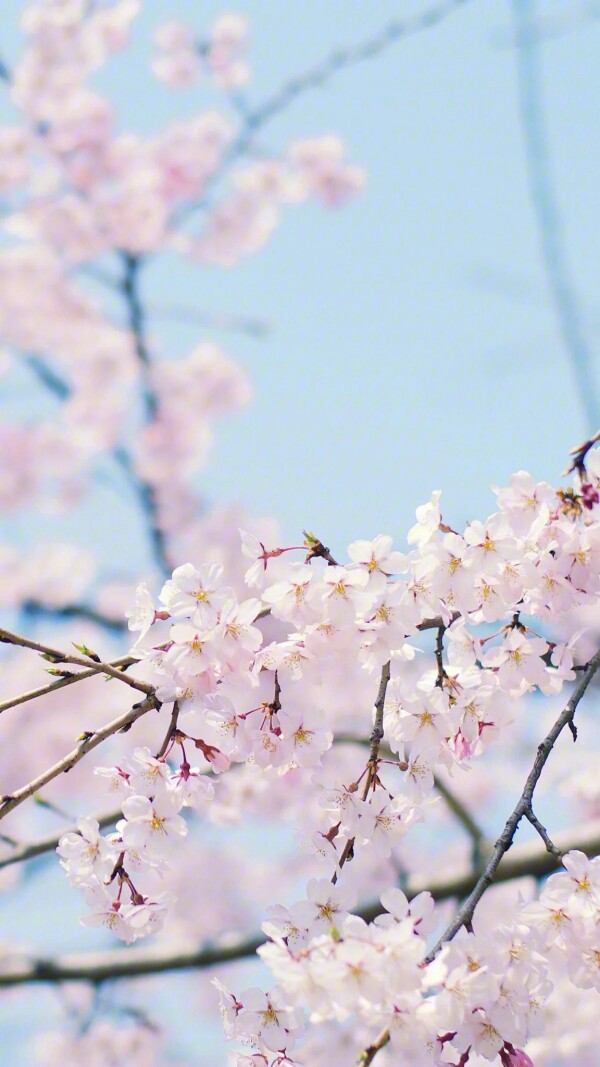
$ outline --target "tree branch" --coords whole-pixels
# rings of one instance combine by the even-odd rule
[[[521,125],[524,137],[531,197],[538,227],[543,265],[569,362],[574,376],[579,399],[585,413],[589,429],[593,431],[600,422],[598,391],[593,372],[594,360],[584,333],[575,287],[569,272],[561,218],[551,176],[548,135],[544,115],[536,39],[535,0],[512,0],[512,5],[515,33]]]
[[[153,694],[153,686],[131,677],[109,663],[101,662],[99,658],[76,656],[50,647],[0,628],[0,643],[5,643],[39,652],[51,662],[60,664],[65,663],[78,665],[89,669],[94,667],[94,673],[103,673],[119,680],[131,687],[148,695]]]
[[[140,257],[123,253],[124,274],[121,285],[121,291],[127,308],[129,328],[133,336],[135,351],[138,358],[142,380],[142,395],[146,424],[150,424],[156,419],[158,411],[158,402],[150,381],[149,372],[151,362],[146,338],[145,317],[139,286],[140,269],[143,261]],[[139,477],[125,448],[117,448],[114,454],[136,491],[148,522],[150,537],[156,562],[162,575],[171,572],[164,533],[159,524],[158,519],[156,496],[152,486]]]
[[[378,56],[402,38],[410,36],[434,27],[470,0],[442,0],[437,4],[411,17],[401,20],[394,20],[373,36],[359,44],[338,49],[311,69],[290,79],[272,96],[258,106],[244,110],[242,128],[224,156],[221,167],[206,184],[204,195],[200,201],[183,209],[175,218],[175,222],[181,222],[193,212],[206,206],[207,194],[222,177],[231,164],[248,150],[256,133],[305,93],[322,87],[339,73]]]
[[[0,703],[0,714],[9,709],[53,692],[57,690],[102,673],[102,664],[77,673],[73,673],[68,677],[60,678],[53,682]],[[124,657],[110,662],[109,667],[127,667],[138,661],[130,657]]]
[[[436,775],[434,779],[435,788],[457,820],[463,827],[472,840],[473,854],[473,860],[476,866],[481,860],[482,856],[486,849],[486,836],[468,809],[454,791]]]
[[[128,711],[110,722],[98,731],[84,732],[77,746],[51,767],[19,790],[0,798],[0,820],[49,782],[61,774],[66,773],[90,752],[110,736],[120,731],[127,730],[139,718],[153,708],[159,709],[161,705],[153,693],[140,703],[135,705]]]
[[[25,615],[49,617],[54,620],[63,620],[72,619],[88,621],[114,632],[120,632],[128,628],[125,619],[109,617],[90,605],[83,603],[73,603],[57,607],[45,604],[32,600],[27,600],[23,604],[21,609]]]
[[[377,774],[380,745],[384,735],[383,724],[386,691],[390,678],[390,661],[386,661],[382,668],[379,686],[374,709],[374,724],[369,739],[370,752],[367,764],[365,783],[362,790],[361,799],[365,802],[371,788],[375,789],[378,781]],[[337,883],[339,873],[345,864],[353,855],[355,840],[353,835],[347,840],[340,857],[338,867],[331,878],[333,885]]]
[[[517,829],[523,817],[532,813],[532,804],[535,788],[551,752],[558,738],[564,729],[572,723],[578,705],[600,665],[600,650],[590,661],[585,672],[575,687],[567,704],[544,739],[538,747],[533,766],[527,778],[521,797],[507,821],[503,831],[483,872],[478,879],[472,891],[436,944],[427,958],[432,960],[445,942],[451,940],[462,926],[469,925],[478,902],[494,879],[503,856],[511,847]]]

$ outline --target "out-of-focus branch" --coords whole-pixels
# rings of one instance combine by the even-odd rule
[[[128,711],[110,722],[98,731],[83,732],[77,746],[51,767],[19,790],[0,798],[0,820],[49,782],[61,774],[66,773],[90,752],[110,736],[130,728],[135,721],[152,709],[160,709],[160,703],[152,693],[140,703],[135,705]]]
[[[146,424],[151,423],[157,417],[158,403],[149,375],[151,363],[146,336],[146,319],[140,291],[140,271],[143,261],[139,256],[123,254],[124,269],[121,290],[128,314],[128,324],[134,340],[134,346],[138,359],[142,381],[142,397]],[[156,496],[152,487],[140,478],[136,471],[125,448],[115,450],[115,456],[136,490],[143,512],[146,517],[155,560],[162,574],[168,574],[171,570],[164,533],[158,521]]]
[[[536,42],[541,42],[565,36],[572,32],[591,27],[600,19],[600,3],[596,0],[579,0],[579,10],[576,10],[576,0],[572,0],[565,12],[550,13],[542,12],[532,29],[532,33]],[[514,47],[516,43],[514,32],[503,30],[494,34],[494,44],[500,47]]]
[[[177,305],[163,305],[151,303],[147,308],[147,314],[155,319],[172,320],[179,322],[187,322],[200,327],[231,332],[241,333],[252,337],[261,338],[267,335],[270,329],[269,324],[262,320],[247,316],[234,314],[211,313]]]
[[[573,374],[579,399],[586,416],[589,429],[593,431],[600,422],[600,408],[597,388],[593,373],[594,360],[585,336],[575,287],[571,277],[567,260],[561,217],[551,175],[549,146],[543,106],[536,34],[535,0],[511,0],[515,28],[517,67],[521,123],[524,138],[531,197],[538,228],[543,264],[567,355]]]
[[[229,937],[223,944],[216,943],[175,950],[167,946],[159,948],[130,950],[114,950],[90,954],[83,953],[61,956],[53,959],[9,957],[4,966],[0,963],[0,987],[43,982],[53,983],[86,980],[94,983],[185,970],[198,970],[250,957],[264,941],[264,937],[258,933],[235,940]],[[527,844],[514,846],[509,855],[504,856],[496,873],[495,883],[503,883],[524,877],[542,878],[557,869],[558,861],[536,840]],[[433,879],[410,879],[405,890],[410,900],[420,892],[429,891],[437,902],[464,896],[474,886],[475,877],[469,867],[453,868],[452,873]],[[591,857],[600,853],[600,819],[555,836],[563,852],[579,849]],[[380,903],[375,901],[358,911],[369,922],[383,910]]]
[[[37,601],[29,600],[23,603],[22,610],[26,615],[49,618],[55,621],[73,619],[91,622],[113,632],[120,632],[127,629],[126,619],[114,618],[104,614],[97,609],[85,603],[75,603],[59,606],[46,605]]]
[[[249,149],[255,136],[267,123],[280,114],[306,92],[321,88],[335,76],[343,71],[375,58],[401,39],[434,27],[460,8],[467,4],[470,0],[443,0],[433,6],[405,19],[395,19],[373,36],[356,45],[338,49],[312,68],[290,79],[272,96],[258,106],[241,108],[242,127],[223,158],[222,165],[205,187],[204,195],[200,201],[183,209],[176,218],[175,222],[180,222],[196,210],[206,206],[206,195],[232,164]]]
[[[77,827],[71,824],[51,834],[41,838],[36,841],[22,844],[15,843],[13,851],[8,855],[0,857],[0,869],[41,856],[56,849],[61,838],[67,833],[76,831]],[[109,812],[101,813],[91,817],[96,819],[100,828],[112,827],[122,816],[122,812],[120,808]]]
[[[480,861],[487,848],[485,834],[467,807],[455,792],[436,775],[434,781],[436,790],[443,799],[449,809],[454,815],[472,840],[473,858],[475,865]]]
[[[23,361],[27,367],[31,370],[42,384],[59,399],[66,400],[69,396],[71,391],[67,382],[41,357],[34,353],[30,353],[23,356]]]
[[[133,491],[141,507],[142,513],[147,519],[154,556],[161,573],[168,573],[170,569],[165,558],[164,536],[156,523],[156,508],[152,489],[138,476],[128,451],[124,446],[117,445],[110,454],[125,476],[129,489]],[[129,308],[129,323],[134,333],[134,343],[146,379],[149,358],[142,331],[144,320],[138,287],[139,260],[128,257],[126,275],[118,290],[123,294]],[[71,390],[69,385],[46,360],[35,354],[24,355],[24,362],[33,372],[41,384],[60,400],[68,400]],[[153,395],[146,380],[144,385],[144,405],[148,419],[157,402],[149,399]],[[93,620],[114,630],[118,625],[102,617]],[[65,610],[69,614],[80,614],[74,606]]]

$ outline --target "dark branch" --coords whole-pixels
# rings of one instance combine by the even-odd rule
[[[567,704],[538,748],[532,769],[529,774],[518,802],[510,816],[487,864],[470,894],[438,941],[429,955],[429,961],[435,957],[444,943],[452,939],[461,927],[470,924],[477,904],[495,877],[502,857],[511,847],[518,827],[523,817],[532,815],[532,806],[534,791],[551,752],[558,738],[564,729],[572,723],[578,705],[600,665],[600,650],[591,659],[585,672],[576,686]],[[556,856],[551,848],[550,853],[556,860]]]

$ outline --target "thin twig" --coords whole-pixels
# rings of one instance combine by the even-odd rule
[[[524,815],[542,839],[548,852],[555,857],[559,862],[562,858],[562,853],[551,839],[546,829],[540,821],[535,815],[531,807],[524,812]]]
[[[0,714],[9,709],[51,693],[57,690],[102,673],[102,666],[95,666],[88,669],[57,680],[44,686],[24,693],[0,703]],[[131,657],[123,657],[110,662],[110,666],[123,668],[139,662]]]
[[[535,0],[511,0],[515,30],[518,82],[521,122],[525,144],[531,198],[537,222],[543,262],[547,282],[553,301],[568,358],[574,377],[579,399],[585,413],[589,429],[593,431],[600,422],[600,407],[598,401],[598,391],[593,370],[595,361],[585,336],[575,287],[569,271],[561,217],[551,175],[549,143],[544,113],[536,33]]]
[[[177,723],[180,709],[178,701],[175,700],[172,711],[169,725],[162,743],[155,757],[158,760],[162,759],[165,755],[175,732],[177,728]]]
[[[87,668],[95,668],[94,673],[102,673],[115,678],[135,689],[146,694],[152,694],[154,691],[152,686],[134,678],[108,663],[88,657],[78,656],[52,648],[4,629],[0,629],[0,642],[37,651],[54,663],[60,664],[64,663],[73,664]]]
[[[466,4],[470,0],[443,0],[432,7],[405,19],[395,19],[373,36],[359,44],[337,49],[326,58],[309,70],[288,80],[273,96],[254,108],[244,108],[242,125],[239,133],[225,154],[220,168],[206,184],[202,199],[195,204],[187,205],[175,217],[175,222],[181,222],[195,211],[206,207],[208,195],[233,163],[249,149],[256,134],[306,92],[321,88],[339,73],[377,57],[402,38],[411,36],[434,27]]]
[[[226,944],[204,944],[190,948],[176,949],[166,946],[131,951],[119,949],[98,953],[81,953],[50,959],[23,958],[0,972],[0,987],[43,982],[88,981],[96,983],[184,970],[197,970],[250,957],[264,941],[264,937],[257,933],[233,941],[228,938]],[[559,863],[537,839],[522,845],[515,845],[509,855],[504,856],[497,871],[496,882],[506,882],[525,877],[542,878],[556,870]],[[458,869],[454,866],[451,874],[431,879],[415,878],[409,880],[405,890],[409,900],[424,891],[429,891],[437,902],[464,896],[475,885],[475,877],[469,866]],[[556,836],[563,852],[579,850],[591,857],[600,853],[600,819]],[[381,904],[377,899],[356,912],[370,922],[383,911]]]
[[[437,631],[435,649],[435,656],[437,668],[437,673],[436,686],[443,689],[444,681],[446,675],[443,662],[443,638],[446,628],[444,624],[438,626]]]
[[[600,650],[590,661],[586,671],[575,687],[567,704],[538,748],[533,766],[528,776],[520,798],[506,823],[503,831],[483,872],[469,896],[452,920],[430,953],[428,961],[435,957],[444,943],[452,939],[461,927],[469,925],[478,902],[494,879],[500,862],[504,854],[511,848],[517,828],[525,815],[532,812],[533,793],[551,752],[558,738],[564,729],[572,723],[578,705],[600,665]]]
[[[138,704],[97,731],[84,732],[77,746],[39,776],[20,789],[0,799],[0,820],[49,782],[61,774],[66,773],[91,751],[113,734],[128,729],[139,718],[153,708],[160,709],[160,704],[155,695],[151,694]]]
[[[376,767],[379,754],[379,748],[384,735],[383,722],[386,692],[390,679],[390,661],[388,660],[383,666],[381,673],[379,686],[375,706],[374,724],[370,737],[370,752],[369,761],[376,774]]]
[[[370,750],[369,759],[367,765],[365,783],[361,795],[362,801],[366,800],[371,787],[374,787],[377,780],[377,770],[380,745],[384,735],[383,720],[386,693],[390,678],[390,661],[387,661],[382,668],[378,692],[374,708],[375,712],[373,728],[369,740]],[[355,843],[355,837],[351,837],[347,841],[342,851],[337,868],[332,877],[331,882],[336,885],[339,873],[347,861],[352,857]]]

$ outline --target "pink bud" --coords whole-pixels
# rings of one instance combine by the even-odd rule
[[[458,759],[470,758],[472,754],[472,749],[471,745],[464,736],[460,730],[459,730],[454,740],[454,750]]]
[[[504,1061],[507,1067],[534,1067],[533,1060],[522,1050],[511,1047],[510,1051],[505,1048],[506,1058]]]
[[[218,773],[228,770],[231,762],[228,756],[216,747],[209,744],[200,739],[196,739],[194,742],[196,748],[201,750],[204,757],[211,765],[214,771]]]
[[[581,486],[581,493],[584,507],[591,510],[595,504],[600,503],[600,496],[597,489],[590,483],[584,482]]]

